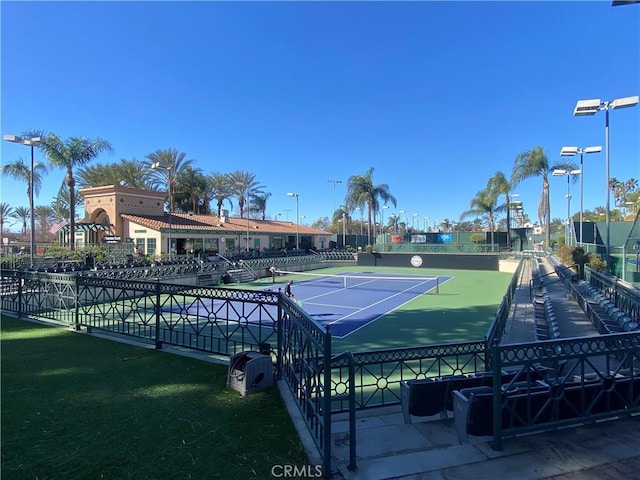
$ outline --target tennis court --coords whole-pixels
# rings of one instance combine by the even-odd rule
[[[367,272],[342,272],[335,274],[300,273],[279,271],[278,273],[294,280],[295,299],[310,316],[323,326],[328,327],[333,337],[343,338],[367,326],[419,296],[431,294],[438,294],[440,285],[452,279],[452,276],[406,276],[402,277],[386,274]],[[276,284],[276,288],[284,289],[286,282]]]

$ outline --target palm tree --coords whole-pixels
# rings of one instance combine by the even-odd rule
[[[2,166],[1,171],[2,175],[6,175],[25,182],[27,186],[26,192],[29,203],[29,207],[30,211],[33,211],[33,196],[31,193],[31,187],[33,184],[33,193],[37,196],[39,193],[41,188],[43,175],[47,173],[47,166],[39,162],[34,163],[33,168],[33,178],[31,178],[31,163],[28,164],[24,159],[20,158],[19,159],[11,163],[6,164]]]
[[[49,223],[53,216],[53,209],[48,205],[41,205],[35,207],[34,211],[35,217],[39,222],[40,226],[40,231],[41,237],[45,237],[48,232]]]
[[[490,231],[491,249],[492,253],[494,250],[494,241],[495,215],[499,208],[497,204],[499,193],[496,189],[491,188],[491,183],[490,181],[487,188],[478,192],[474,198],[470,202],[470,209],[462,213],[461,219],[471,216],[479,216],[485,218],[489,226]]]
[[[260,195],[264,193],[262,185],[255,180],[255,174],[244,171],[236,171],[231,173],[227,174],[227,179],[229,188],[232,193],[237,199],[240,212],[240,217],[243,218],[245,204],[254,196]]]
[[[22,228],[21,232],[23,235],[26,234],[28,221],[30,217],[30,210],[28,207],[20,206],[16,207],[11,216],[17,220],[22,224]]]
[[[0,205],[0,242],[2,242],[4,225],[5,221],[10,217],[12,217],[13,212],[13,208],[9,204],[2,202]]]
[[[351,211],[358,207],[363,208],[367,205],[368,221],[368,243],[371,244],[371,233],[372,220],[375,219],[380,205],[380,199],[386,204],[391,203],[395,207],[397,202],[395,197],[390,193],[388,184],[384,184],[374,185],[373,178],[374,167],[370,167],[363,175],[356,175],[349,177],[347,185],[347,192],[345,202],[347,209]]]
[[[221,217],[222,207],[226,200],[229,204],[231,209],[233,208],[233,204],[231,200],[232,196],[233,196],[227,175],[219,173],[215,173],[208,176],[208,183],[210,194],[208,196],[211,200],[215,200],[216,204],[217,216]]]
[[[169,199],[169,210],[172,214],[175,210],[176,177],[183,169],[189,166],[193,163],[193,159],[186,159],[186,154],[182,152],[179,153],[176,149],[168,149],[166,150],[158,150],[148,155],[147,154],[148,166],[155,169],[153,179],[165,186],[168,191]]]
[[[548,248],[551,243],[551,225],[549,195],[549,184],[548,177],[549,173],[556,169],[562,169],[571,170],[576,169],[575,164],[568,162],[561,162],[550,167],[548,158],[542,147],[538,146],[532,150],[524,152],[517,155],[514,165],[511,178],[511,183],[513,188],[526,179],[538,176],[542,178],[542,191],[538,207],[538,215],[539,223],[545,226],[545,244]]]
[[[271,193],[267,193],[263,195],[253,195],[250,200],[250,210],[255,212],[256,216],[261,216],[262,221],[266,219],[267,200],[273,195]]]
[[[111,144],[102,138],[89,139],[82,137],[71,137],[64,141],[54,134],[49,134],[44,137],[40,147],[44,152],[53,166],[64,168],[66,170],[65,183],[68,188],[70,215],[69,213],[70,239],[70,249],[75,251],[75,216],[76,196],[74,170],[76,167],[80,167],[95,159],[99,154],[106,151],[111,153],[112,149]]]
[[[188,166],[183,168],[176,176],[176,188],[177,202],[183,211],[190,211],[194,213],[208,213],[208,202],[205,203],[208,186],[207,178],[199,168],[194,168]],[[202,212],[198,205],[202,205],[206,212]]]
[[[152,174],[149,170],[147,163],[135,159],[131,160],[123,159],[119,163],[90,165],[78,169],[77,176],[77,185],[81,188],[88,188],[96,186],[111,185],[125,185],[129,187],[150,190],[157,188],[152,179]]]

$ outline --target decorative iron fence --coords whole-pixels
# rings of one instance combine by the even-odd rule
[[[611,275],[597,272],[585,266],[585,278],[588,282],[599,290],[615,304],[619,308],[625,312],[635,323],[640,323],[640,290],[628,284],[623,283],[618,278]]]

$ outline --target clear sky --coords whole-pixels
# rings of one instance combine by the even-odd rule
[[[249,170],[271,195],[266,215],[295,221],[297,203],[286,192],[299,193],[299,213],[307,224],[329,215],[343,203],[348,178],[374,168],[374,183],[387,183],[398,204],[385,210],[385,224],[389,214],[405,210],[411,226],[413,213],[422,225],[446,218],[457,221],[475,195],[498,170],[510,175],[516,155],[540,145],[553,163],[559,162],[561,147],[603,145],[603,152],[584,156],[584,208],[591,209],[606,202],[605,112],[589,117],[572,116],[577,99],[612,99],[640,94],[640,5],[613,7],[609,2],[18,2],[1,1],[1,134],[18,134],[35,128],[68,136],[102,137],[112,143],[115,153],[101,155],[94,164],[144,157],[158,149],[176,148],[206,173]],[[610,173],[619,180],[640,179],[640,108],[610,111]],[[528,179],[515,189],[532,221],[536,222],[541,179]],[[566,178],[550,177],[552,217],[567,218]],[[3,177],[1,200],[15,206],[28,204],[25,185]],[[51,204],[65,173],[59,169],[49,173],[35,205]],[[29,148],[2,141],[2,163],[29,158]],[[572,212],[579,211],[579,183],[572,187]],[[45,161],[37,151],[35,161]]]

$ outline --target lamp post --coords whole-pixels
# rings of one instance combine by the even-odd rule
[[[406,211],[404,210],[399,210],[398,220],[399,219],[401,223],[402,221],[402,214],[406,213]],[[407,229],[407,227],[406,222],[405,224],[405,233]]]
[[[297,193],[289,192],[287,195],[296,199],[296,250],[300,249],[299,248],[299,196],[301,196]]]
[[[343,248],[347,249],[346,248],[346,214],[344,211],[342,214],[343,240]]]
[[[388,204],[381,207],[381,232],[383,239],[383,245],[386,244],[386,240],[384,230],[384,210],[389,208]]]
[[[573,116],[590,116],[594,115],[599,111],[605,110],[605,132],[606,176],[606,205],[605,209],[606,219],[606,232],[605,251],[607,268],[610,264],[609,253],[610,255],[610,158],[609,125],[609,109],[615,109],[632,107],[638,104],[640,98],[637,94],[636,96],[618,98],[610,101],[603,101],[599,99],[579,100],[575,105]]]
[[[415,231],[416,227],[416,222],[418,218],[419,214],[417,213],[413,213],[412,216],[413,217],[412,222],[412,227]]]
[[[573,156],[579,153],[580,155],[580,169],[582,173],[580,177],[580,228],[579,226],[580,235],[579,244],[581,245],[583,242],[583,182],[584,173],[583,154],[587,154],[601,152],[602,148],[601,146],[593,146],[581,148],[577,147],[568,147],[566,146],[561,148],[561,156]]]
[[[552,174],[554,176],[567,176],[567,192],[566,196],[567,200],[567,224],[565,234],[566,239],[565,241],[566,245],[570,246],[570,224],[571,222],[570,205],[571,196],[570,191],[570,177],[573,175],[577,175],[581,174],[581,170],[573,170],[555,169]]]
[[[428,230],[428,216],[424,216],[423,219],[423,227],[425,234]]]
[[[168,250],[169,258],[173,257],[172,256],[172,210],[171,189],[170,185],[172,179],[171,170],[169,166],[164,165],[159,162],[156,162],[151,165],[151,168],[155,170],[159,170],[168,172],[168,178],[167,183],[169,199],[169,213],[168,211],[169,219],[168,246]],[[162,254],[162,249],[160,253]]]
[[[18,143],[24,145],[29,146],[31,150],[31,157],[29,181],[28,183],[29,193],[30,221],[30,267],[34,268],[34,258],[36,245],[35,242],[35,228],[34,205],[34,183],[33,179],[34,175],[34,147],[40,145],[41,141],[40,137],[23,138],[15,135],[4,135],[4,140],[14,143]]]
[[[336,184],[339,184],[343,182],[340,180],[335,180],[331,179],[326,182],[333,184],[333,212],[337,211],[336,210],[335,203],[335,192]]]

